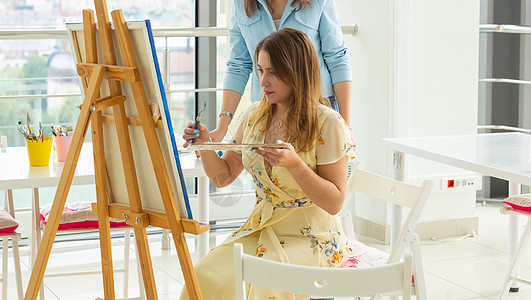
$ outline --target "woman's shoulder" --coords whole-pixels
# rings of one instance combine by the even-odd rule
[[[326,123],[326,124],[331,125],[336,123],[338,124],[342,124],[346,125],[347,124],[339,113],[331,108],[325,105],[321,104],[318,105],[319,122],[321,126]]]
[[[331,115],[338,115],[340,114],[333,109],[328,106],[323,104],[319,104],[318,107],[319,117],[322,118],[324,117],[325,118]]]

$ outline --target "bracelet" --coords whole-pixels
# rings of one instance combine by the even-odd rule
[[[223,115],[227,115],[232,121],[233,117],[233,114],[228,111],[224,110],[221,110],[219,116],[221,117]]]

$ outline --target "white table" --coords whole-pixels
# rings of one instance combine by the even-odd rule
[[[29,163],[26,147],[8,147],[6,153],[0,153],[0,190],[6,190],[6,206],[13,207],[13,200],[12,189],[19,189],[28,188],[32,189],[32,245],[31,250],[33,263],[36,252],[36,246],[40,241],[40,234],[36,234],[40,223],[40,215],[37,209],[39,202],[39,193],[38,189],[42,187],[55,187],[58,185],[64,163],[51,158],[49,166],[38,167],[30,166]],[[199,214],[195,219],[202,223],[209,224],[209,209],[208,205],[209,199],[208,184],[209,180],[203,170],[201,162],[193,153],[187,153],[179,156],[184,177],[189,178],[198,178],[198,187]],[[92,144],[86,142],[82,148],[73,180],[71,185],[86,185],[95,183],[92,149]],[[204,256],[209,250],[209,232],[207,231],[198,237],[198,253],[200,257]]]
[[[521,185],[531,186],[531,135],[520,133],[492,133],[490,134],[480,134],[453,136],[398,138],[383,139],[385,146],[395,151],[394,155],[395,179],[404,180],[404,153],[469,170],[488,176],[494,177],[509,181],[509,195],[520,194]],[[518,215],[509,215],[509,245],[508,249],[510,262],[515,253],[519,238]],[[402,219],[400,207],[393,207],[391,215],[391,241],[395,242],[400,228]],[[513,283],[514,288],[518,286]]]

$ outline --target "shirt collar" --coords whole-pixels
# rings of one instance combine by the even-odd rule
[[[284,21],[291,13],[297,6],[291,6],[292,0],[288,0],[288,1],[285,8],[280,21],[279,28],[281,28]],[[267,14],[271,17],[271,15],[268,9],[267,5],[266,0],[258,0],[258,1],[262,6],[262,8],[266,10]]]

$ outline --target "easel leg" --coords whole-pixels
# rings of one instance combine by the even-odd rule
[[[35,300],[37,296],[39,287],[42,283],[43,277],[59,224],[66,200],[72,181],[89,122],[90,114],[89,108],[91,103],[96,100],[96,95],[99,91],[105,71],[105,67],[101,66],[96,66],[90,78],[89,85],[82,107],[80,116],[76,125],[72,141],[62,173],[43,238],[43,243],[40,245],[27,289],[25,299],[28,300]]]
[[[91,114],[91,123],[95,172],[96,187],[98,208],[98,223],[100,239],[100,250],[102,266],[102,273],[105,299],[111,300],[115,299],[113,268],[111,242],[109,216],[108,210],[107,187],[106,185],[107,181],[105,167],[103,140],[102,118],[101,111]]]
[[[147,299],[158,299],[152,265],[151,256],[150,256],[148,240],[146,230],[145,228],[135,228],[134,231],[135,239],[137,247],[140,265],[141,267],[143,280]]]
[[[108,203],[107,194],[107,177],[105,165],[102,119],[102,111],[91,114],[91,123],[94,161],[98,210],[98,223],[100,239],[100,250],[102,266],[102,273],[105,299],[115,299],[112,254],[110,233],[109,216],[107,208]],[[86,62],[93,63],[97,63],[96,28],[94,14],[93,10],[83,10],[83,20]],[[95,96],[99,98],[99,91]]]

